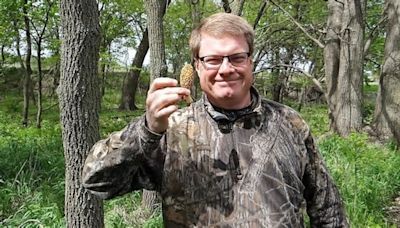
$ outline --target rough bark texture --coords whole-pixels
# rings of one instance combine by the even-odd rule
[[[329,106],[329,115],[331,127],[332,129],[335,122],[333,114],[334,106],[336,102],[337,83],[340,63],[340,32],[342,20],[343,6],[342,4],[334,0],[328,0],[328,15],[327,22],[325,47],[324,50],[325,72],[327,88],[327,102]]]
[[[144,1],[147,17],[147,26],[149,33],[150,62],[150,73],[151,81],[158,77],[163,77],[167,76],[167,68],[165,60],[165,48],[163,34],[163,15],[167,4],[167,0],[150,0]]]
[[[343,136],[347,136],[352,131],[359,131],[362,127],[362,99],[363,65],[364,28],[363,13],[363,1],[346,0],[344,6],[342,29],[342,39],[340,51],[340,63],[338,81],[338,89],[337,100],[334,112],[335,120],[335,128],[338,133]]]
[[[62,32],[61,74],[59,92],[63,142],[65,159],[66,174],[65,181],[65,215],[67,227],[104,227],[103,220],[103,212],[101,200],[88,192],[81,184],[81,172],[88,152],[92,146],[99,138],[99,118],[98,113],[100,106],[100,99],[99,80],[97,76],[97,71],[99,55],[100,36],[99,17],[97,9],[97,4],[95,0],[61,0],[60,5]]]
[[[162,77],[167,77],[167,68],[165,58],[165,48],[163,34],[163,16],[167,5],[169,0],[148,0],[144,2],[147,18],[147,26],[149,34],[150,63],[150,79],[152,82],[155,78]],[[157,193],[153,191],[143,190],[143,195],[142,206],[152,212],[156,203]]]
[[[37,53],[38,75],[38,89],[37,111],[36,126],[37,128],[41,128],[42,112],[42,72],[41,53],[41,37],[37,44]]]
[[[192,29],[195,29],[200,23],[202,16],[202,11],[199,0],[194,0],[196,1],[191,0],[190,6],[191,10],[192,24]],[[201,94],[200,90],[199,92],[196,85],[198,84],[198,77],[195,77],[194,82],[192,85],[191,90],[191,96],[196,99],[201,95]],[[179,68],[175,69],[174,68],[174,73],[179,72],[179,70],[182,65],[180,65],[183,63],[178,64],[175,64],[177,68],[179,66]],[[195,65],[195,61],[192,57],[191,61],[191,65],[193,66]],[[198,72],[194,73],[197,74],[197,73]]]
[[[231,13],[236,15],[241,16],[242,14],[243,9],[245,0],[234,0],[232,4],[232,11]]]
[[[141,70],[144,60],[149,48],[148,30],[146,29],[143,35],[143,37],[138,47],[130,69],[129,68],[128,76],[123,86],[120,106],[119,107],[120,110],[136,110],[137,108],[135,101],[139,78]]]
[[[386,34],[384,64],[383,62],[382,71],[380,77],[379,90],[376,103],[375,116],[375,128],[377,133],[384,138],[388,138],[394,136],[398,147],[400,146],[400,89],[399,91],[400,83],[400,2],[397,0],[386,0],[386,12],[388,16],[387,30]]]
[[[27,7],[28,1],[24,0],[23,12],[24,14],[25,33],[26,39],[26,50],[25,65],[26,69],[25,74],[23,92],[24,97],[23,114],[23,120],[22,124],[26,127],[28,125],[29,105],[29,100],[31,93],[30,87],[31,85],[31,76],[32,72],[31,65],[32,45],[30,29],[30,20],[28,16]]]
[[[342,136],[346,136],[352,131],[359,131],[362,127],[362,94],[363,52],[364,28],[363,15],[364,1],[344,0],[343,5],[342,12],[340,4],[333,0],[328,2],[329,11],[328,24],[327,45],[324,49],[327,78],[328,92],[331,123],[333,130]],[[340,26],[340,36],[336,35]]]

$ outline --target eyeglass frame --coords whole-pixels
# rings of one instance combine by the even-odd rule
[[[250,52],[239,52],[241,53],[236,53],[229,55],[222,56],[218,55],[209,55],[196,58],[202,63],[203,67],[207,69],[208,70],[215,70],[219,69],[222,65],[225,59],[226,58],[227,58],[229,63],[234,67],[239,67],[243,65],[248,60],[250,56]],[[206,57],[212,57],[221,58],[222,61],[221,62],[218,66],[212,67],[206,66],[208,65],[204,62],[204,58],[208,58]],[[240,54],[247,54],[246,57],[246,58],[243,62],[238,65],[233,64],[231,61],[231,57],[235,57],[233,56],[238,55]]]

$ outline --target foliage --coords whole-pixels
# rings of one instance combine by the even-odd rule
[[[364,94],[363,97],[364,97],[363,104],[363,118],[365,123],[368,124],[372,124],[372,123],[374,116],[374,112],[376,99],[378,92],[378,85],[376,84],[368,84],[370,85],[365,85],[363,89]]]
[[[396,152],[371,143],[366,135],[353,133],[347,138],[341,138],[336,135],[326,138],[319,143],[319,147],[327,162],[331,172],[338,186],[343,197],[351,224],[355,227],[369,227],[386,226],[390,224],[385,217],[384,210],[388,208],[392,199],[392,196],[400,190],[400,161],[400,157]]]
[[[36,227],[41,225],[47,227],[64,227],[63,215],[64,199],[64,168],[60,127],[58,123],[57,110],[45,113],[43,129],[29,128],[21,128],[15,117],[21,111],[21,105],[16,105],[21,98],[10,90],[2,94],[3,98],[0,104],[0,131],[2,136],[0,140],[0,168],[0,226],[17,226],[22,224],[27,227]],[[319,147],[335,180],[338,185],[344,199],[349,217],[353,226],[360,227],[376,227],[389,226],[382,209],[388,205],[392,196],[400,187],[400,158],[392,149],[371,144],[366,136],[362,134],[352,134],[348,139],[343,139],[335,135],[321,138],[328,130],[328,123],[325,106],[308,104],[302,110],[302,114],[311,127],[314,136],[320,137]],[[149,215],[140,208],[141,192],[135,192],[105,202],[105,221],[107,227],[162,227],[162,217],[158,210],[157,214]],[[100,119],[103,138],[112,131],[120,129],[135,116],[139,115],[144,111],[130,112],[120,112],[111,104],[118,99],[119,94],[115,88],[108,88],[103,101],[103,108]],[[143,104],[143,96],[138,103]]]
[[[16,226],[24,224],[24,227],[36,227],[39,225],[58,227],[63,226],[63,212],[64,190],[63,182],[64,174],[64,166],[62,152],[62,144],[60,136],[60,127],[49,121],[43,121],[43,129],[29,128],[22,128],[12,115],[10,115],[1,110],[0,113],[0,131],[2,135],[0,139],[0,154],[2,158],[0,161],[0,196],[0,225],[9,226]]]
[[[307,104],[302,108],[301,113],[306,121],[309,125],[313,136],[318,138],[329,131],[329,126],[328,111],[326,106],[321,104]]]
[[[21,7],[22,1],[2,0],[0,4],[0,43],[4,47],[4,58],[0,62],[0,226],[47,227],[64,227],[64,161],[56,97],[44,97],[44,119],[42,129],[19,127],[23,100],[19,90],[23,73],[21,69],[13,67],[20,64],[15,52],[15,41],[23,26]],[[344,139],[334,135],[324,137],[329,130],[329,123],[326,106],[322,104],[305,104],[300,111],[311,128],[313,134],[319,141],[320,150],[343,196],[351,223],[356,227],[385,227],[390,226],[382,209],[386,207],[394,193],[400,190],[399,155],[394,152],[394,143],[384,147],[370,143],[366,135],[360,134],[353,134]],[[273,64],[288,63],[305,68],[309,66],[309,72],[318,78],[323,77],[323,51],[312,42],[277,6],[270,3],[256,28],[256,47],[254,59],[260,58],[256,70]],[[101,64],[115,64],[123,50],[137,46],[145,27],[145,18],[142,1],[102,0],[99,4],[104,45],[101,54]],[[117,112],[123,82],[126,72],[113,72],[106,74],[106,92],[103,98],[100,119],[101,136],[104,137],[113,131],[121,129],[132,119],[142,114],[144,110],[144,100],[149,80],[148,69],[144,66],[140,78],[137,101],[140,110],[133,112]],[[188,40],[193,21],[190,3],[185,0],[176,0],[171,3],[167,10],[164,23],[165,29],[166,59],[170,68],[179,69],[184,62],[190,61],[188,46]],[[140,209],[141,192],[135,192],[125,196],[105,202],[106,227],[162,227],[162,215],[158,212],[150,216]],[[309,1],[299,1],[290,0],[279,2],[313,37],[323,41],[326,16],[326,1],[313,0]],[[41,29],[43,11],[48,6],[44,3],[53,2],[44,47],[46,55],[43,63],[47,69],[53,68],[59,61],[59,51],[60,45],[58,4],[56,0],[46,1],[33,0],[28,3],[36,6],[30,8],[29,15],[37,26]],[[365,71],[372,75],[379,75],[383,55],[385,35],[383,28],[379,28],[365,61]],[[383,0],[367,2],[366,38],[381,19]],[[371,123],[377,86],[372,83],[364,88],[364,123]],[[256,75],[256,86],[263,95],[269,96],[276,80],[270,71],[263,71]],[[243,16],[253,24],[264,0],[246,1]],[[222,10],[217,1],[199,1],[200,13],[203,17]],[[296,74],[287,82],[291,88],[300,89],[304,86],[309,86],[310,81],[304,77]],[[288,104],[295,108],[295,101],[287,99]],[[50,84],[50,79],[45,77],[44,83]],[[25,41],[22,35],[21,44]]]

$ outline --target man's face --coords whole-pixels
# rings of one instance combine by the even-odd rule
[[[238,109],[246,107],[251,103],[250,88],[253,81],[252,68],[253,70],[253,63],[250,57],[245,56],[245,61],[241,62],[240,60],[240,56],[238,60],[234,57],[231,57],[232,64],[227,58],[224,58],[219,68],[213,69],[215,68],[210,69],[205,62],[206,58],[201,61],[200,59],[206,56],[229,56],[240,53],[249,53],[249,48],[244,36],[238,37],[229,36],[215,37],[202,33],[199,52],[199,60],[196,61],[196,69],[199,76],[201,88],[205,93],[212,104],[218,107],[228,109]],[[211,57],[211,64],[214,61]]]

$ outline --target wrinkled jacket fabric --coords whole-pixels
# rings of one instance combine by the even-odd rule
[[[163,134],[156,134],[147,129],[144,116],[135,120],[122,130],[114,133],[94,145],[86,161],[83,173],[83,183],[86,188],[103,198],[111,198],[135,190],[144,188],[161,192],[164,222],[166,227],[304,227],[303,217],[306,207],[312,227],[348,227],[342,203],[338,192],[316,148],[308,126],[295,111],[283,105],[260,98],[256,91],[252,89],[255,99],[250,111],[233,120],[224,114],[215,110],[205,97],[186,108],[176,111],[169,119],[169,129]]]

